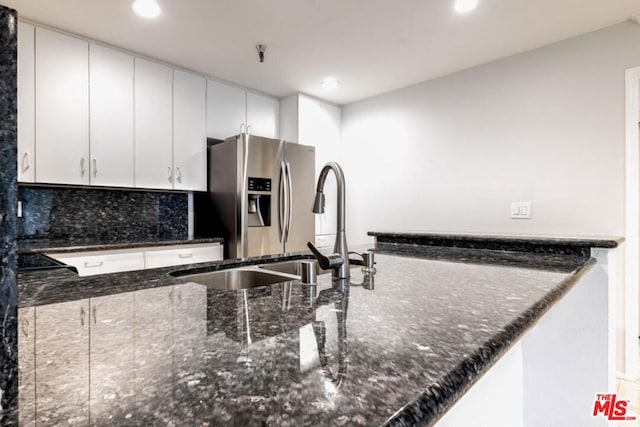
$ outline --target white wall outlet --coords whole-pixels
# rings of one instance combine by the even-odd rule
[[[531,219],[531,202],[511,202],[511,219]]]

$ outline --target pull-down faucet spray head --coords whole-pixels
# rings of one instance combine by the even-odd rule
[[[317,214],[321,214],[325,212],[325,196],[323,192],[319,191],[315,194],[314,204],[312,209],[313,213]]]

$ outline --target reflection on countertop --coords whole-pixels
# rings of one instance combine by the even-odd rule
[[[452,388],[440,390],[442,402],[446,402],[503,352],[589,269],[593,261],[585,257],[511,253],[506,261],[490,251],[475,250],[473,258],[433,247],[429,254],[413,255],[386,252],[376,254],[376,274],[353,268],[351,284],[331,281],[331,274],[321,275],[316,286],[305,286],[296,280],[248,290],[221,291],[168,274],[177,269],[170,268],[83,278],[42,272],[23,277],[19,316],[21,395],[20,417],[26,425],[37,419],[39,424],[55,425],[61,419],[73,425],[244,425],[379,425],[437,384],[447,384]],[[196,272],[280,260],[284,257],[262,257],[240,261],[225,261],[197,267]]]

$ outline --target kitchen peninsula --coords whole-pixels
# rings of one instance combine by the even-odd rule
[[[605,257],[592,258],[592,251],[614,251],[623,239],[611,238],[584,239],[372,233],[376,238],[376,274],[353,265],[350,283],[332,282],[330,275],[319,275],[317,286],[306,286],[294,279],[268,286],[228,291],[210,288],[183,275],[238,267],[268,270],[271,263],[311,257],[307,254],[261,257],[85,277],[64,269],[19,274],[20,420],[26,425],[70,420],[73,425],[297,425],[460,425],[461,421],[503,420],[506,425],[567,425],[566,419],[595,422],[590,411],[594,392],[608,391],[607,319],[608,295]],[[481,390],[484,399],[481,413],[474,411],[475,390]],[[543,412],[538,409],[559,396],[565,397]]]

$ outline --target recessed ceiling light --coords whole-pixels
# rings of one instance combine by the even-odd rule
[[[456,0],[454,6],[455,11],[459,13],[467,13],[473,10],[477,7],[478,3],[478,0]]]
[[[146,18],[154,18],[159,16],[161,12],[161,8],[155,0],[135,0],[132,4],[132,9],[140,16]]]
[[[337,79],[334,77],[329,77],[325,79],[324,79],[321,84],[323,89],[326,90],[332,90],[337,88],[339,83]]]

